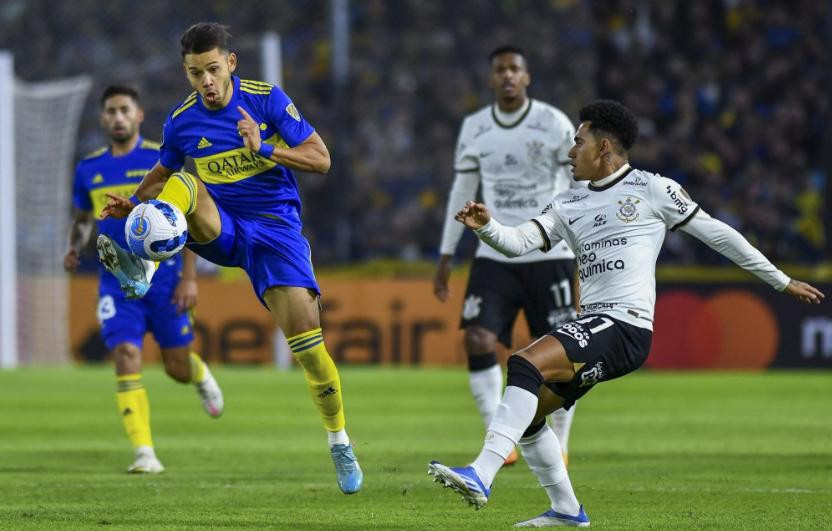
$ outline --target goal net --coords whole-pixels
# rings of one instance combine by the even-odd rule
[[[12,135],[6,131],[0,139],[6,147],[0,149],[13,152],[12,176],[0,171],[4,192],[14,191],[11,197],[0,200],[0,250],[6,251],[0,260],[5,263],[0,294],[3,309],[0,331],[2,335],[2,366],[10,367],[19,364],[67,362],[70,354],[68,327],[68,278],[62,266],[66,245],[72,174],[78,128],[85,100],[92,85],[91,79],[85,76],[48,82],[28,83],[14,79],[7,67],[5,77],[0,71],[0,100],[11,101],[13,113]],[[17,255],[10,265],[8,254]]]

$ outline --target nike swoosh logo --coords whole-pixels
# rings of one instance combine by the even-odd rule
[[[480,152],[479,154],[480,158],[484,158],[489,156],[494,153],[492,152]]]
[[[568,219],[568,223],[570,226],[585,216],[581,216],[573,219]]]

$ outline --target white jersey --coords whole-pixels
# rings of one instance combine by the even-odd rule
[[[545,249],[564,239],[576,251],[579,276],[581,313],[602,313],[639,327],[652,329],[655,301],[655,266],[666,232],[684,226],[700,209],[677,182],[662,176],[631,168],[625,165],[603,187],[591,184],[587,189],[559,194],[542,214],[532,219],[543,235]],[[718,225],[712,235],[693,233],[719,250],[750,270],[757,268],[758,273],[780,290],[789,280],[737,234],[742,243],[725,231],[733,230],[702,213],[704,217]],[[731,241],[723,250],[718,240]],[[732,254],[731,248],[743,251]]]
[[[460,131],[455,156],[455,181],[449,198],[439,254],[453,255],[464,228],[462,224],[455,221],[454,216],[468,200],[474,200],[479,186],[483,201],[497,221],[509,225],[516,225],[538,215],[553,196],[573,186],[584,187],[575,183],[568,169],[568,153],[572,146],[575,128],[563,112],[548,104],[530,98],[528,106],[513,123],[501,123],[496,111],[496,104],[485,107],[465,117]],[[524,256],[510,259],[481,242],[475,256],[508,263],[575,258],[565,242],[555,246],[549,252],[535,251]]]

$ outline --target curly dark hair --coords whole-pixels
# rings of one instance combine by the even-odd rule
[[[581,108],[579,112],[579,119],[581,123],[590,122],[589,130],[596,136],[608,136],[619,143],[624,151],[630,150],[638,135],[638,125],[634,114],[625,106],[615,100],[597,100]]]

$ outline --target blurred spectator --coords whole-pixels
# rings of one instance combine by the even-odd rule
[[[164,2],[5,0],[0,6],[0,47],[15,52],[17,73],[22,79],[35,80],[90,73],[101,87],[113,82],[135,84],[142,92],[147,115],[143,133],[157,139],[166,113],[190,92],[181,68],[177,39],[188,25],[199,20],[218,20],[230,25],[243,77],[260,78],[257,38],[265,31],[277,31],[282,37],[285,88],[330,147],[336,162],[328,176],[300,175],[306,234],[311,240],[317,264],[382,257],[433,259],[438,245],[458,123],[463,115],[489,102],[487,54],[499,44],[514,43],[527,49],[533,77],[530,94],[563,108],[574,119],[581,104],[597,97],[616,97],[640,115],[642,136],[633,155],[633,164],[678,179],[706,210],[730,223],[777,262],[814,262],[828,257],[828,175],[822,165],[822,144],[828,123],[830,3],[805,0],[783,3],[766,0],[704,0],[698,3],[637,0],[521,0],[434,2],[415,0],[353,0],[350,4],[350,77],[344,94],[336,95],[331,70],[330,2],[325,0],[233,3],[219,0]],[[715,259],[690,238],[670,236],[662,259],[684,262]],[[96,107],[91,99],[82,127],[79,155],[105,143],[98,133]]]
[[[760,0],[713,0],[697,2],[659,2],[606,0],[592,3],[597,33],[598,66],[597,95],[621,99],[642,118],[642,139],[632,155],[635,165],[679,179],[704,209],[733,225],[769,256],[779,261],[814,262],[824,258],[828,247],[822,218],[828,183],[821,160],[829,113],[829,74],[830,4],[806,0],[786,3]],[[686,261],[713,260],[715,256],[693,242],[674,241],[665,248],[665,258]]]

